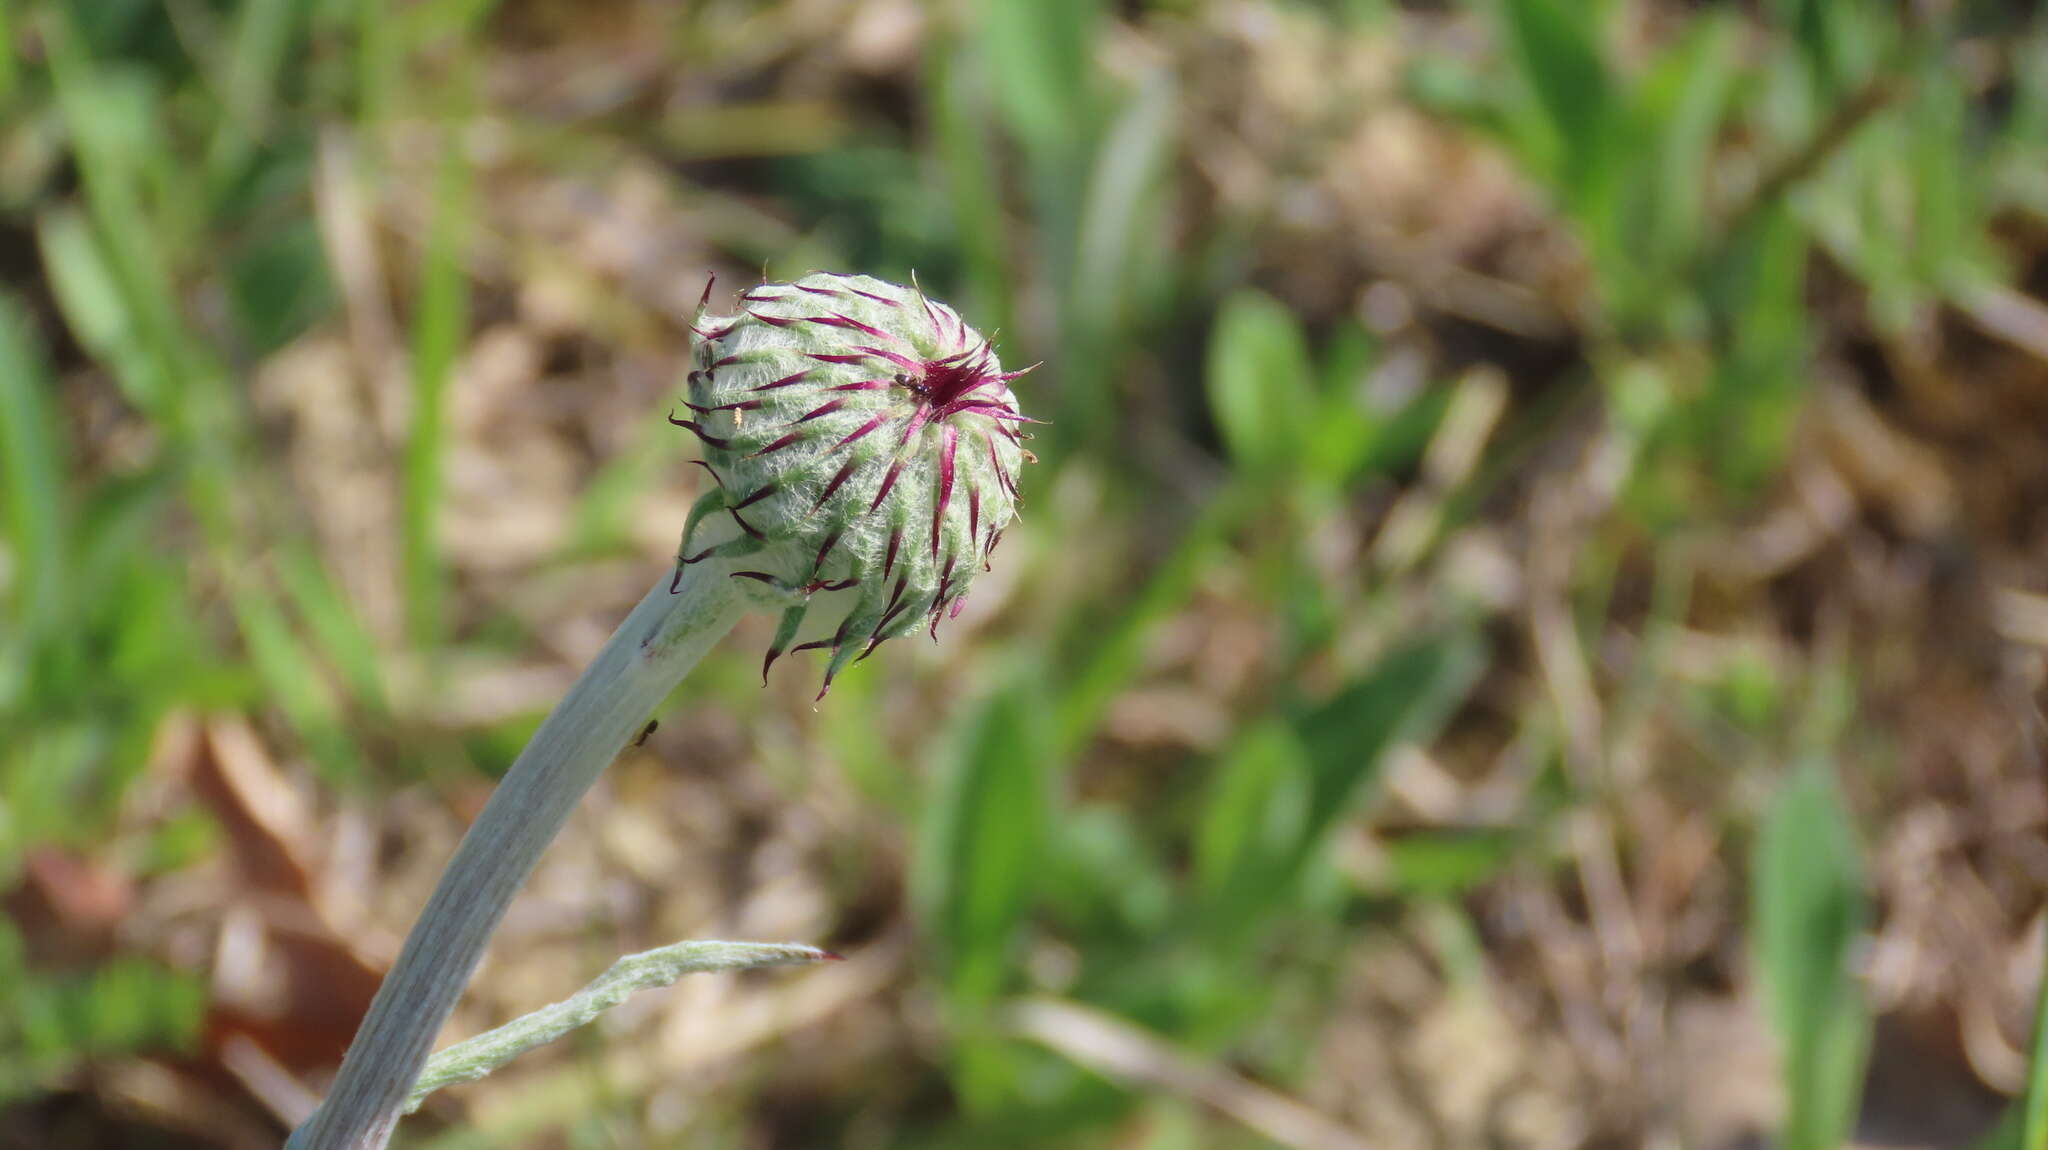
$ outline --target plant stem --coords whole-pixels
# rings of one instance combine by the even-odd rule
[[[714,561],[688,567],[676,594],[671,594],[667,574],[649,591],[534,735],[468,831],[370,1007],[324,1103],[288,1140],[287,1150],[380,1150],[386,1145],[441,1026],[448,1017],[510,902],[583,794],[688,670],[737,620],[744,609],[723,565]]]

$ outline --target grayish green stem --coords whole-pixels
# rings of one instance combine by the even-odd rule
[[[674,595],[666,575],[649,591],[534,735],[466,835],[379,990],[323,1104],[290,1138],[287,1150],[383,1150],[440,1031],[510,902],[584,793],[683,676],[744,612],[724,565],[711,560],[691,567]]]
[[[430,1058],[405,1105],[405,1113],[414,1112],[428,1095],[444,1086],[480,1079],[525,1051],[546,1044],[591,1021],[639,990],[668,986],[686,974],[767,967],[828,960],[835,956],[818,948],[802,944],[713,941],[686,941],[620,958],[598,978],[570,998],[528,1014],[495,1029],[446,1048]]]

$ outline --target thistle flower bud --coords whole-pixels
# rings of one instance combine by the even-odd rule
[[[910,289],[868,277],[815,273],[791,283],[763,284],[739,295],[736,315],[708,317],[709,284],[694,328],[699,338],[685,404],[693,418],[669,418],[699,436],[716,486],[693,507],[678,560],[681,566],[715,557],[732,560],[753,601],[782,609],[780,625],[763,662],[763,677],[784,650],[830,649],[821,697],[841,670],[886,640],[928,625],[935,640],[940,619],[956,614],[1019,505],[1016,475],[1031,455],[1009,382],[1025,372],[1003,372],[990,344],[950,308]],[[827,637],[791,645],[823,620]]]

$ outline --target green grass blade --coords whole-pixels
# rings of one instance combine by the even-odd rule
[[[164,389],[137,348],[134,326],[120,287],[92,229],[82,213],[68,206],[44,210],[37,218],[37,236],[46,279],[59,312],[74,339],[85,351],[109,366],[126,400],[140,411],[153,414],[162,409]]]
[[[69,551],[65,536],[64,438],[50,401],[51,382],[25,313],[10,294],[0,293],[0,479],[4,479],[4,503],[8,540],[21,589],[17,618],[23,630],[41,632],[60,627],[68,615],[66,562]]]
[[[1734,335],[1716,364],[1708,390],[1690,413],[1687,427],[1709,458],[1724,490],[1747,495],[1781,466],[1807,393],[1808,318],[1802,302],[1806,286],[1808,251],[1804,236],[1787,211],[1778,207],[1760,214],[1718,254],[1715,308],[1724,315]]]
[[[1835,1150],[1847,1137],[1856,1115],[1872,1024],[1848,963],[1866,916],[1862,871],[1848,814],[1830,776],[1819,766],[1807,766],[1790,778],[1759,829],[1751,872],[1755,955],[1781,1051],[1787,1110],[1779,1144],[1785,1150]]]
[[[2022,1104],[2021,1138],[2020,1143],[2022,1150],[2048,1150],[2048,958],[2044,958],[2044,966],[2038,991],[2027,1085]]]
[[[1696,21],[1686,34],[1653,62],[1637,86],[1633,120],[1633,137],[1648,144],[1638,150],[1639,164],[1632,173],[1632,189],[1643,201],[1650,251],[1663,271],[1687,267],[1694,259],[1706,225],[1705,192],[1721,129],[1740,68],[1740,26],[1736,21],[1709,16]]]
[[[17,0],[0,0],[0,105],[4,105],[13,99],[18,80],[17,65],[14,55],[14,5]]]
[[[388,11],[389,0],[356,0],[356,112],[359,122],[367,129],[374,129],[396,98],[396,89],[401,75],[394,15]],[[366,131],[366,137],[374,136],[374,131]]]
[[[1353,811],[1358,797],[1376,777],[1387,752],[1404,741],[1429,738],[1470,691],[1485,661],[1482,646],[1470,633],[1459,631],[1423,638],[1394,651],[1327,700],[1295,715],[1287,723],[1256,727],[1227,762],[1206,807],[1197,843],[1197,872],[1207,891],[1201,922],[1206,935],[1219,940],[1251,938],[1248,926],[1284,905],[1338,821]]]
[[[247,161],[259,137],[266,116],[276,103],[281,72],[293,45],[303,6],[295,0],[244,0],[236,21],[227,62],[223,114],[216,123],[207,158],[209,181],[216,191],[233,179]]]
[[[382,660],[374,638],[320,560],[318,553],[307,544],[296,542],[285,547],[277,557],[277,573],[282,590],[326,658],[333,665],[356,702],[379,714],[387,709]]]
[[[83,188],[90,221],[61,211],[44,219],[43,250],[56,261],[53,270],[67,316],[90,351],[107,355],[114,337],[133,331],[134,361],[147,362],[147,369],[118,371],[132,402],[175,435],[183,374],[170,321],[161,305],[169,293],[157,236],[150,234],[134,177],[138,141],[149,133],[147,94],[138,76],[128,73],[110,74],[91,60],[69,20],[58,10],[45,13],[49,73]],[[127,367],[118,355],[111,367]]]
[[[39,10],[53,92],[70,140],[106,279],[115,289],[134,336],[132,353],[111,365],[152,401],[144,409],[176,446],[189,483],[191,507],[214,550],[230,563],[237,529],[237,454],[247,443],[238,396],[228,385],[225,372],[183,323],[170,251],[189,213],[177,209],[175,191],[188,184],[166,150],[153,79],[132,65],[95,61],[66,7]]]
[[[408,627],[414,641],[429,647],[441,636],[443,566],[438,537],[438,510],[443,491],[443,462],[446,434],[445,407],[446,391],[466,335],[467,287],[462,252],[470,209],[471,191],[467,160],[451,142],[437,172],[432,219],[423,255],[413,344],[413,410],[403,463],[402,498],[403,568]]]
[[[1313,371],[1301,323],[1285,305],[1249,288],[1232,295],[1223,306],[1210,342],[1206,376],[1211,415],[1226,446],[1239,467],[1268,476],[1299,457],[1302,445],[1310,439],[1309,419],[1316,403]]]
[[[267,698],[273,701],[306,745],[308,751],[330,785],[346,785],[360,780],[362,756],[342,725],[337,701],[328,680],[310,657],[303,642],[274,598],[264,592],[245,590],[232,595],[232,607],[250,662],[263,686]]]
[[[1028,189],[1036,239],[1033,262],[1042,269],[1037,305],[1058,318],[1064,339],[1056,361],[1062,364],[1081,362],[1092,352],[1089,324],[1079,321],[1075,301],[1063,289],[1074,283],[1080,252],[1081,215],[1102,112],[1096,63],[1102,13],[1100,0],[992,0],[972,7],[978,58],[985,68],[993,106],[1021,146],[1023,186]],[[1091,427],[1062,418],[1042,430],[1040,453],[1049,460],[1086,441]]]
[[[1136,318],[1134,312],[1150,294],[1145,288],[1168,260],[1158,207],[1162,178],[1172,153],[1176,88],[1163,72],[1147,78],[1104,133],[1090,172],[1086,194],[1082,201],[1072,285],[1066,298],[1075,353],[1064,363],[1058,422],[1067,426],[1072,441],[1100,444],[1115,413],[1118,334]]]
[[[1274,860],[1287,854],[1303,836],[1308,820],[1307,755],[1291,726],[1277,719],[1253,726],[1220,763],[1195,836],[1195,874],[1200,886],[1216,894],[1225,891],[1239,874],[1272,871]]]
[[[1028,147],[1052,153],[1069,152],[1091,127],[1098,0],[989,0],[977,8],[982,39],[999,104],[1011,126]]]
[[[1362,784],[1374,777],[1386,752],[1404,741],[1427,739],[1469,693],[1486,661],[1483,645],[1474,635],[1461,630],[1420,638],[1396,649],[1329,699],[1299,715],[1293,722],[1312,768],[1311,797],[1303,853],[1313,850],[1336,822],[1347,814],[1350,803]]]
[[[1011,276],[1004,208],[985,106],[988,100],[978,63],[978,49],[969,42],[934,49],[927,83],[935,145],[950,201],[967,283],[968,301],[985,330],[1008,330],[1012,314]]]
[[[1529,84],[1556,137],[1557,177],[1582,225],[1600,231],[1607,221],[1599,218],[1596,190],[1614,159],[1615,100],[1612,81],[1600,50],[1601,6],[1561,0],[1503,0],[1504,30],[1516,63]]]
[[[1036,887],[1049,816],[1050,760],[1044,738],[1043,707],[1028,677],[1021,674],[972,713],[947,752],[934,799],[926,813],[914,889],[928,927],[948,955],[950,987],[959,1001],[970,1004],[988,1003],[1001,991],[1011,965],[1007,956]]]

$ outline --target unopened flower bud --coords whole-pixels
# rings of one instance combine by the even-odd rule
[[[734,316],[698,316],[694,368],[688,376],[690,418],[669,418],[699,436],[715,486],[692,509],[679,563],[731,558],[757,602],[782,608],[780,626],[763,662],[763,676],[785,649],[829,648],[824,689],[843,667],[891,638],[955,615],[1018,507],[1017,474],[1031,457],[1009,381],[1025,372],[1004,372],[988,342],[948,307],[913,289],[862,276],[815,273],[792,283],[763,284],[740,295]],[[812,612],[820,612],[830,634],[790,648]]]

